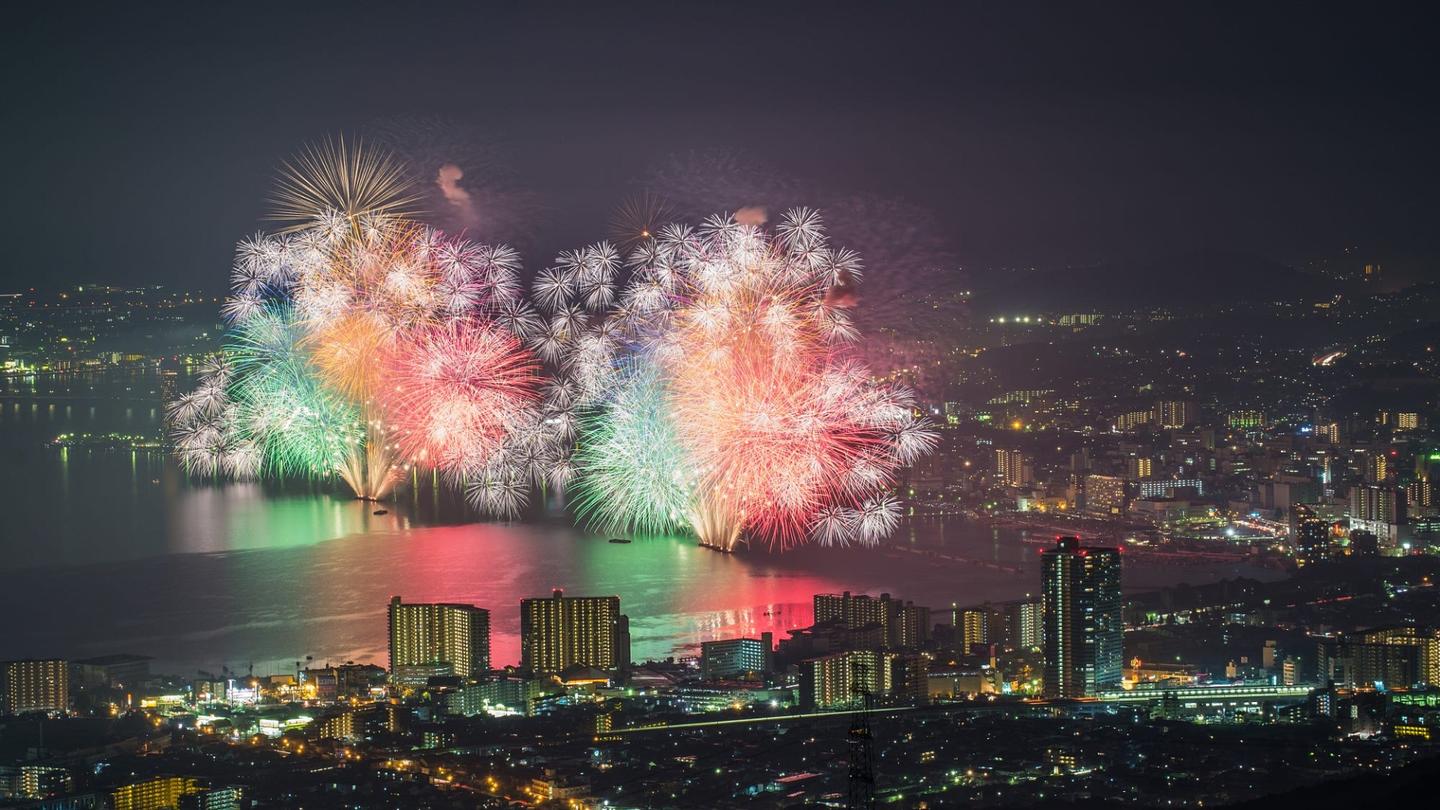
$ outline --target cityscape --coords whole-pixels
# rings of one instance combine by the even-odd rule
[[[17,159],[0,274],[0,483],[9,493],[0,539],[0,806],[41,810],[266,810],[273,808],[1257,807],[1423,801],[1440,757],[1440,251],[1433,223],[1439,117],[1414,101],[1435,69],[1433,50],[1401,10],[1035,4],[1028,12],[967,3],[634,9],[634,18],[581,5],[330,8],[316,3],[245,21],[211,10],[26,9],[5,42],[16,92],[4,139]],[[1377,40],[1394,45],[1358,67],[1332,55]]]

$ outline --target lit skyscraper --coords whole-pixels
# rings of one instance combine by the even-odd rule
[[[1057,539],[1056,547],[1042,554],[1043,611],[1045,666],[1044,691],[1048,697],[1070,698],[1091,695],[1120,685],[1123,665],[1123,639],[1120,553],[1116,548],[1083,547],[1075,536]]]
[[[629,641],[628,618],[620,613],[619,597],[566,597],[561,590],[554,590],[552,597],[525,599],[521,603],[522,668],[533,673],[558,673],[572,666],[582,666],[605,670],[613,670],[629,665]]]
[[[758,639],[740,638],[703,642],[701,646],[701,667],[703,677],[707,679],[723,679],[765,674],[770,670],[773,645],[773,636],[767,632]]]
[[[998,486],[1016,488],[1030,486],[1034,481],[1033,463],[1029,456],[1018,450],[1002,449],[995,449],[995,481]]]
[[[1044,634],[1043,625],[1043,600],[1021,602],[1013,606],[1011,615],[1012,631],[1011,643],[1018,649],[1036,649],[1042,646]]]
[[[1294,529],[1296,552],[1295,557],[1297,564],[1302,567],[1316,564],[1325,560],[1329,553],[1330,522],[1316,514],[1315,510],[1305,504],[1296,504],[1292,511],[1294,518]]]
[[[405,604],[395,595],[389,605],[390,669],[392,673],[402,667],[449,663],[457,676],[477,678],[488,674],[490,667],[490,627],[488,611],[471,605],[435,603]]]
[[[952,609],[952,627],[959,643],[959,650],[962,654],[969,653],[977,645],[982,646],[991,643],[990,610],[981,608],[959,609]]]
[[[29,712],[63,712],[68,709],[69,673],[67,661],[58,659],[32,659],[0,662],[0,714],[21,714]]]
[[[1088,512],[1104,514],[1118,514],[1124,511],[1126,500],[1125,480],[1121,477],[1095,474],[1085,475],[1084,484],[1085,508]]]
[[[1164,400],[1157,402],[1155,408],[1155,416],[1156,422],[1161,428],[1170,429],[1182,428],[1194,423],[1196,419],[1196,407],[1193,402],[1177,400]]]
[[[930,630],[930,608],[892,598],[888,593],[875,597],[866,594],[854,595],[847,591],[841,594],[815,594],[814,599],[814,619],[817,624],[836,620],[851,631],[873,631],[862,646],[873,649],[916,649],[928,642]]]
[[[798,701],[801,707],[808,710],[834,708],[860,705],[866,693],[877,698],[891,694],[894,685],[893,668],[897,654],[865,650],[856,650],[837,653],[801,662],[799,666],[799,684]]]

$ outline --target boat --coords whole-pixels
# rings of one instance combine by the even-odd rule
[[[630,539],[620,538],[612,538],[608,540],[609,543],[618,544],[629,544],[632,542]]]
[[[384,509],[379,509],[372,512],[373,515],[384,515],[388,514],[388,510]]]

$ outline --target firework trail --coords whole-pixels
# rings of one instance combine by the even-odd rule
[[[202,476],[342,479],[360,498],[382,499],[413,466],[436,470],[458,485],[467,485],[477,507],[509,515],[523,507],[532,481],[553,476],[562,462],[551,433],[541,429],[539,365],[523,340],[540,322],[522,300],[518,257],[511,249],[453,238],[409,219],[412,196],[400,165],[386,153],[340,140],[308,148],[282,170],[274,217],[284,225],[278,234],[259,234],[238,244],[231,293],[223,310],[230,325],[222,358],[204,372],[196,389],[175,403],[169,416],[177,454],[188,470]],[[491,496],[497,481],[505,488],[505,497]]]
[[[753,539],[781,549],[813,540],[823,544],[872,543],[890,533],[898,518],[898,504],[889,494],[899,469],[933,447],[934,435],[916,413],[906,390],[874,382],[865,367],[848,356],[858,334],[844,309],[832,304],[835,287],[858,282],[863,268],[858,254],[829,246],[818,214],[803,208],[790,210],[772,230],[727,216],[711,217],[699,229],[671,224],[641,243],[624,266],[608,243],[565,254],[535,280],[535,298],[548,317],[536,349],[560,369],[547,399],[557,411],[580,415],[574,460],[578,512],[597,527],[653,532],[688,527],[706,545],[727,550]],[[616,282],[622,269],[629,271],[626,285]]]

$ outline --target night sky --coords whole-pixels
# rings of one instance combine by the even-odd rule
[[[260,227],[275,166],[306,142],[337,133],[389,134],[424,159],[464,166],[462,184],[493,210],[473,230],[520,244],[532,269],[560,250],[604,237],[611,213],[629,195],[679,171],[691,196],[711,188],[716,209],[862,196],[911,210],[946,257],[967,265],[1080,264],[1198,249],[1240,251],[1290,263],[1357,245],[1401,274],[1419,278],[1440,258],[1436,195],[1440,180],[1437,48],[1418,10],[1369,4],[1327,10],[1310,3],[863,4],[789,2],[563,6],[525,3],[303,4],[10,4],[0,29],[4,109],[3,288],[107,280],[223,289],[235,240]]]

